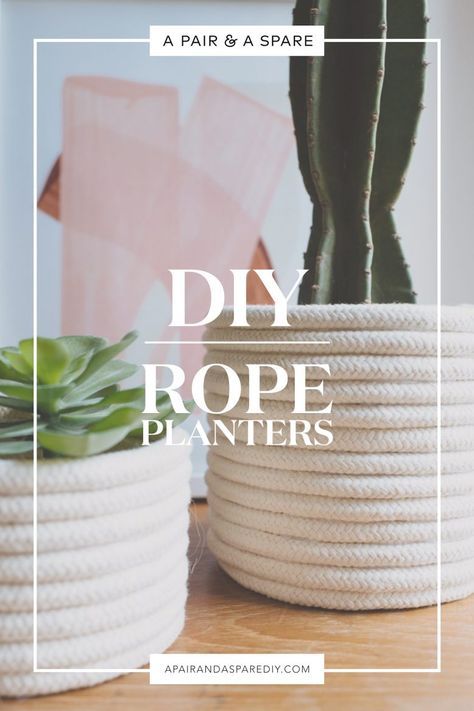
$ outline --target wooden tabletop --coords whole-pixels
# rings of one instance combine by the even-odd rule
[[[244,590],[220,570],[205,546],[207,509],[204,503],[192,505],[191,543],[190,550],[191,566],[187,621],[184,631],[169,651],[176,652],[324,652],[326,668],[353,668],[436,667],[436,608],[402,611],[358,613],[331,612],[283,604]],[[35,699],[0,702],[1,711],[144,711],[215,711],[225,709],[260,711],[288,710],[381,711],[429,710],[469,711],[474,708],[474,597],[442,607],[442,673],[328,673],[324,686],[148,686],[148,674],[132,674],[93,688]]]

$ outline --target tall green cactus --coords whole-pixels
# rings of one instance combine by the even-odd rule
[[[425,70],[425,43],[388,43],[381,41],[368,43],[326,43],[324,57],[292,57],[290,61],[290,94],[301,173],[313,205],[313,223],[304,262],[307,272],[300,287],[299,304],[414,302],[415,296],[393,217],[393,209],[400,192],[415,142],[417,124],[421,112]],[[425,0],[297,0],[294,12],[294,25],[324,24],[326,38],[408,39],[425,38],[427,22]]]

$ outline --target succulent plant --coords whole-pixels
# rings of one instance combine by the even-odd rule
[[[137,338],[137,332],[130,332],[119,342],[110,345],[105,339],[91,336],[65,336],[54,339],[37,337],[37,446],[41,456],[85,457],[109,450],[121,443],[132,446],[138,445],[137,438],[141,439],[144,401],[144,387],[120,389],[119,383],[137,372],[139,367],[115,358]],[[0,348],[0,405],[5,415],[0,423],[0,457],[22,455],[33,452],[34,371],[34,339],[21,340],[17,347]],[[168,398],[165,394],[156,400],[159,414],[152,417],[162,420],[171,419],[176,424],[188,415],[175,414]]]
[[[416,138],[416,130],[421,110],[426,66],[424,42],[325,43],[325,57],[292,57],[290,61],[290,94],[300,167],[305,185],[313,204],[313,220],[305,262],[306,273],[300,288],[299,299],[300,304],[415,302],[415,296],[393,217],[394,206],[402,188]],[[297,0],[294,11],[294,25],[324,24],[326,38],[425,39],[427,21],[425,0]]]

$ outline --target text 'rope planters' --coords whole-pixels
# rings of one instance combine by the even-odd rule
[[[257,435],[255,446],[223,441],[210,451],[207,479],[211,512],[209,546],[226,572],[247,588],[291,603],[340,609],[405,608],[436,603],[437,557],[437,318],[434,306],[388,305],[330,305],[295,307],[289,311],[290,328],[273,329],[271,307],[249,307],[247,330],[229,327],[233,316],[229,309],[207,329],[206,341],[275,341],[269,345],[209,345],[206,362],[227,364],[240,373],[245,398],[245,363],[269,363],[289,368],[289,363],[329,363],[332,378],[326,380],[324,398],[318,392],[308,392],[309,409],[334,400],[332,415],[293,415],[292,387],[261,400],[264,415],[247,416],[244,398],[225,417],[243,419],[331,419],[334,442],[328,447],[264,445]],[[442,383],[442,601],[467,597],[474,589],[474,307],[442,307]],[[216,368],[208,371],[208,405],[215,411],[225,406],[228,387],[224,374]],[[316,340],[330,340],[330,345],[308,344]],[[274,377],[268,377],[268,390],[274,385]]]
[[[160,441],[154,445],[107,453],[83,459],[51,459],[38,462],[38,668],[74,668],[131,669],[147,664],[150,654],[164,651],[176,638],[183,626],[187,586],[188,505],[190,498],[189,480],[191,468],[188,447],[169,447]],[[0,695],[11,696],[44,694],[96,684],[121,673],[33,673],[33,536],[32,461],[0,460]]]

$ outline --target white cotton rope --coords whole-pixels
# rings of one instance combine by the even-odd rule
[[[319,448],[315,454],[312,448],[267,446],[261,445],[247,446],[239,441],[232,445],[221,437],[216,448],[218,454],[234,462],[291,471],[303,471],[325,473],[382,475],[434,475],[437,470],[437,453],[350,453],[326,451]],[[442,452],[442,472],[446,474],[471,472],[473,468],[473,451]]]
[[[57,493],[71,493],[76,491],[89,493],[95,490],[102,490],[157,478],[168,472],[174,471],[189,459],[189,448],[180,446],[166,447],[160,441],[147,447],[139,447],[129,450],[121,450],[98,455],[88,459],[52,459],[38,461],[38,494]],[[0,464],[0,496],[15,495],[31,495],[33,491],[33,466],[31,460],[1,459]]]
[[[474,307],[443,307],[441,314],[441,430],[438,442],[438,315],[435,307],[400,305],[342,305],[289,308],[289,328],[273,328],[274,307],[250,307],[247,312],[249,328],[231,327],[233,312],[227,308],[204,334],[208,343],[205,364],[224,363],[238,372],[241,385],[241,399],[227,411],[229,382],[221,367],[210,368],[206,376],[206,403],[215,414],[210,417],[211,432],[219,444],[209,449],[207,481],[209,489],[210,519],[209,546],[223,567],[234,579],[254,591],[289,602],[340,609],[399,608],[436,603],[438,462],[437,447],[441,444],[442,542],[442,601],[466,596],[474,591]],[[261,393],[261,414],[249,413],[248,363],[279,365],[289,374],[288,384],[279,393]],[[307,385],[317,385],[324,379],[324,394],[306,390],[307,409],[320,409],[332,401],[332,413],[294,413],[294,384],[292,364],[329,364],[330,378],[317,368],[307,369]],[[334,442],[328,446],[314,447],[298,435],[290,446],[290,419],[303,419],[314,425],[319,419],[330,419]],[[263,391],[275,388],[275,375],[262,367],[260,384]],[[264,420],[253,427],[255,445],[248,447],[249,424],[238,420]],[[229,433],[214,434],[215,420],[220,420]],[[269,445],[267,420],[273,420],[274,443]]]
[[[364,499],[336,498],[325,496],[312,496],[278,491],[240,484],[225,479],[209,470],[205,476],[210,490],[222,498],[255,509],[304,517],[356,522],[381,521],[436,521],[437,511],[437,497],[401,499]],[[474,494],[471,492],[467,494],[443,497],[443,514],[446,519],[459,518],[474,515]]]
[[[355,429],[383,429],[428,428],[437,426],[437,407],[433,405],[413,405],[409,408],[402,405],[376,405],[339,404],[333,406],[330,415],[333,429],[348,427]],[[316,413],[293,413],[294,402],[271,400],[261,397],[261,409],[264,413],[256,414],[249,414],[249,398],[241,397],[236,405],[226,413],[227,417],[243,419],[273,418],[278,419],[287,419],[290,413],[291,418],[302,418],[312,423],[318,421],[324,415]],[[441,415],[441,427],[451,427],[469,425],[474,426],[474,404],[443,405]],[[227,396],[206,392],[206,402],[210,410],[217,413],[227,408]],[[324,406],[307,403],[307,410],[321,410]]]
[[[38,468],[38,517],[37,598],[38,666],[46,668],[117,668],[117,673],[73,673],[33,674],[33,589],[32,462],[13,460],[0,460],[0,694],[10,696],[41,694],[92,685],[121,674],[120,669],[134,668],[147,662],[151,652],[163,652],[182,628],[187,590],[188,505],[190,498],[189,480],[191,471],[189,448],[167,447],[161,444],[79,460],[54,460],[52,466],[40,461]]]
[[[348,498],[403,499],[417,497],[434,497],[437,492],[437,475],[419,476],[352,476],[344,474],[329,474],[295,471],[288,473],[282,470],[239,464],[225,458],[214,452],[209,452],[209,465],[213,472],[225,479],[250,486],[256,486],[277,491],[301,494]],[[441,479],[442,495],[464,494],[474,491],[474,471],[462,474],[443,475]]]
[[[151,585],[119,598],[94,605],[84,605],[67,609],[39,612],[37,619],[39,641],[68,638],[102,631],[124,625],[152,614],[174,597],[176,593],[185,589],[186,585],[188,566],[184,557],[170,572]],[[33,615],[32,611],[21,613],[12,612],[2,616],[2,626],[0,630],[0,643],[15,642],[30,642],[33,635]]]
[[[337,330],[426,331],[437,331],[438,311],[436,306],[397,304],[338,304],[336,305],[319,305],[289,306],[288,311],[288,319],[291,329],[283,328],[284,332],[289,333],[294,330]],[[441,327],[443,332],[474,332],[474,306],[441,306]],[[273,306],[251,306],[247,308],[247,319],[250,326],[248,330],[273,327],[275,311]],[[229,327],[233,320],[233,308],[223,308],[221,315],[212,324],[212,331]]]
[[[364,568],[339,567],[330,565],[299,563],[253,553],[224,543],[211,528],[208,536],[209,548],[227,564],[241,569],[251,574],[257,574],[269,580],[282,583],[289,583],[303,588],[359,592],[409,592],[435,589],[437,582],[437,565],[425,565],[389,568],[368,567]],[[442,572],[444,583],[448,586],[465,584],[473,581],[474,569],[474,558],[444,563]]]
[[[185,508],[170,524],[164,526],[145,536],[124,541],[80,549],[45,553],[38,555],[38,582],[60,582],[104,575],[119,570],[125,570],[132,565],[147,561],[158,561],[161,554],[186,534],[189,517]],[[24,555],[8,555],[0,558],[0,582],[9,584],[31,583],[33,579],[32,559],[30,554]]]
[[[167,507],[158,510],[153,503],[143,507],[114,514],[79,520],[43,522],[38,528],[38,549],[39,553],[73,549],[105,544],[142,536],[155,530],[181,513],[186,505],[188,491],[183,486],[183,490],[166,497]],[[11,524],[0,527],[0,553],[31,553],[33,549],[33,525],[29,524]]]
[[[265,532],[305,539],[318,543],[381,543],[388,544],[426,542],[436,541],[437,531],[437,521],[426,521],[358,522],[320,519],[296,516],[279,512],[278,513],[250,508],[222,498],[210,490],[207,497],[213,512],[234,523]],[[465,517],[447,520],[442,517],[442,541],[457,541],[474,536],[474,517]]]
[[[229,521],[265,532],[305,539],[318,543],[412,543],[437,540],[437,521],[431,521],[333,521],[252,509],[222,498],[216,494],[209,492],[208,497],[212,510]],[[474,520],[471,516],[466,518],[442,519],[442,535],[444,541],[460,540],[474,535]]]
[[[38,495],[38,521],[73,520],[108,515],[142,507],[151,502],[158,502],[174,493],[181,486],[185,487],[190,476],[191,466],[189,461],[164,475],[104,490],[86,491],[77,491]],[[22,523],[31,522],[33,515],[33,500],[31,495],[5,496],[0,499],[0,523]]]
[[[437,405],[437,383],[433,382],[369,381],[359,379],[348,381],[331,378],[324,381],[324,396],[318,392],[309,390],[306,398],[308,403],[320,405],[332,402],[337,404],[414,405]],[[467,404],[472,405],[474,401],[474,380],[464,381],[448,381],[444,379],[441,388],[443,405]],[[206,390],[211,393],[227,397],[229,389],[228,379],[221,370],[213,367],[206,376]],[[272,400],[290,402],[294,397],[294,381],[290,376],[289,385],[278,392],[265,395],[265,400]],[[239,375],[242,396],[248,399],[248,377],[243,373]],[[263,390],[271,390],[275,384],[275,378],[262,375],[261,386]],[[252,363],[252,358],[248,357],[248,362]]]
[[[436,564],[437,558],[437,548],[436,541],[396,544],[340,543],[326,543],[263,532],[256,529],[233,523],[213,511],[210,518],[212,529],[219,539],[232,546],[243,549],[249,552],[268,557],[275,557],[275,551],[278,551],[278,560],[297,563],[343,567],[369,568],[388,567],[410,567],[420,565]],[[474,537],[457,541],[443,542],[441,557],[442,563],[466,560],[474,557]]]
[[[221,342],[225,341],[225,351],[244,351],[251,353],[261,350],[270,353],[276,352],[290,354],[301,353],[326,354],[410,355],[436,356],[438,352],[437,332],[424,331],[332,331],[269,329],[258,329],[257,337],[253,330],[233,327],[216,329],[210,327],[204,337],[207,342],[207,349],[211,354],[215,350],[222,350]],[[474,356],[474,333],[443,333],[441,340],[441,356]]]
[[[183,608],[187,592],[184,588],[179,594],[175,593],[167,603],[162,605],[159,609],[145,618],[114,627],[97,633],[80,635],[65,639],[48,640],[41,643],[38,649],[38,665],[44,668],[66,668],[94,667],[101,658],[118,654],[143,642],[165,626],[167,622],[180,612]],[[33,659],[32,643],[9,643],[0,646],[0,673],[21,673],[31,671]],[[148,648],[148,654],[155,650]]]
[[[44,583],[38,586],[38,608],[39,612],[109,602],[137,591],[155,583],[168,574],[180,561],[185,559],[188,542],[187,537],[177,542],[157,558],[153,565],[148,561],[130,566],[126,571],[120,570],[97,577],[78,580]],[[0,612],[29,612],[33,606],[33,589],[31,583],[22,584],[0,584]]]
[[[34,674],[27,671],[23,673],[0,674],[0,696],[12,697],[50,694],[68,690],[91,686],[121,675],[121,671],[110,673],[74,673]],[[142,640],[135,646],[128,645],[127,649],[107,657],[103,656],[97,659],[94,666],[98,668],[109,669],[131,669],[140,667],[149,662],[150,650],[164,650],[174,641],[182,629],[184,622],[184,605],[174,618],[167,619],[166,623],[151,632],[150,628],[148,637]],[[32,660],[29,668],[32,668]]]
[[[387,381],[391,382],[408,381],[436,382],[437,372],[437,358],[424,356],[410,356],[400,357],[385,355],[321,355],[316,352],[307,354],[266,352],[264,345],[254,354],[223,350],[214,350],[205,355],[204,364],[224,364],[231,367],[235,372],[244,374],[248,372],[247,366],[249,362],[254,364],[279,366],[290,372],[293,364],[304,364],[316,366],[322,364],[328,365],[330,369],[330,377],[319,368],[307,369],[307,382],[319,381],[323,378],[349,381],[354,380]],[[443,380],[465,381],[474,379],[474,358],[465,358],[451,357],[441,359],[441,376]]]
[[[257,574],[253,574],[229,564],[219,556],[219,564],[231,577],[245,587],[249,589],[272,598],[299,605],[341,610],[403,609],[433,605],[437,603],[437,590],[433,589],[396,592],[383,591],[382,593],[374,592],[363,593],[351,591],[327,590],[303,588],[290,582],[286,583],[266,579]],[[474,583],[471,581],[457,585],[442,584],[441,602],[447,602],[464,598],[474,592]]]
[[[321,438],[322,446],[307,445],[300,434],[296,439],[292,449],[299,449],[298,445],[306,446],[314,450],[314,456],[317,456],[318,451],[350,453],[360,452],[365,453],[428,453],[436,451],[437,443],[437,428],[369,429],[339,428],[333,435],[333,441],[328,445],[326,438]],[[209,418],[211,423],[216,419],[221,421],[235,441],[248,442],[248,430],[247,419],[260,420],[261,424],[257,422],[252,429],[253,441],[258,445],[267,445],[267,418],[274,419],[270,409],[265,411],[265,415],[248,417],[243,423],[233,425],[231,415],[217,415]],[[474,451],[474,426],[463,426],[461,427],[445,427],[441,429],[441,446],[444,451]],[[286,421],[276,422],[275,448],[284,443],[290,448],[290,427]],[[332,421],[330,414],[319,416],[324,420]],[[292,419],[305,419],[304,415],[290,415]]]

